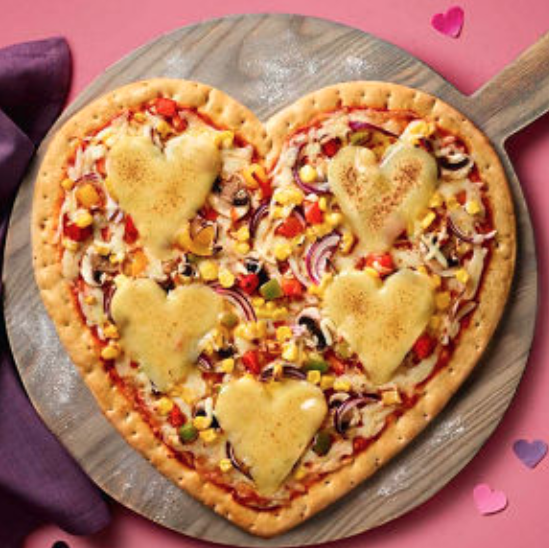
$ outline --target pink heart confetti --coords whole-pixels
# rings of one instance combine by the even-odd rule
[[[518,439],[513,445],[513,451],[523,464],[530,468],[534,468],[548,453],[548,446],[543,440],[535,440],[532,442],[522,439]]]
[[[431,20],[431,24],[434,29],[447,36],[454,38],[458,38],[462,30],[464,22],[464,10],[459,6],[452,6],[444,13],[438,13],[434,15]]]
[[[492,490],[490,486],[486,484],[478,484],[473,491],[473,496],[475,504],[479,512],[483,515],[488,515],[500,512],[506,508],[508,503],[506,495],[502,491],[496,490]]]

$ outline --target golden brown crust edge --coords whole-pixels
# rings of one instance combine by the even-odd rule
[[[346,493],[372,474],[411,441],[439,412],[473,369],[488,344],[501,316],[512,280],[516,248],[515,223],[512,201],[502,166],[486,137],[458,112],[435,97],[406,87],[380,82],[352,82],[329,87],[305,96],[267,121],[267,133],[253,114],[220,91],[193,82],[159,79],[134,84],[115,90],[86,107],[65,124],[52,141],[38,175],[33,206],[32,228],[35,274],[45,305],[56,326],[61,340],[107,416],[131,445],[138,450],[165,475],[188,492],[240,527],[256,535],[267,537],[282,533],[310,517]],[[498,243],[486,272],[480,304],[472,318],[470,327],[463,334],[448,366],[426,385],[422,399],[387,429],[380,438],[348,465],[312,487],[307,494],[294,500],[291,505],[275,512],[260,512],[241,505],[227,492],[208,482],[203,482],[195,471],[185,468],[159,440],[117,387],[112,384],[100,362],[90,333],[82,327],[68,287],[61,274],[55,241],[56,221],[51,214],[61,197],[60,181],[70,152],[72,139],[103,123],[119,110],[160,95],[167,95],[206,114],[216,123],[233,129],[265,154],[272,138],[272,145],[266,157],[271,164],[278,154],[287,134],[310,122],[317,114],[343,106],[368,106],[393,109],[410,109],[461,136],[469,144],[483,180],[487,181],[489,198],[493,206],[494,225],[498,231]]]

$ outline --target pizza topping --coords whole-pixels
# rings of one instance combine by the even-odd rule
[[[195,214],[203,204],[220,169],[220,160],[218,148],[206,137],[191,137],[184,134],[168,141],[164,151],[160,150],[144,137],[129,137],[118,141],[110,151],[107,164],[108,180],[108,188],[113,197],[126,212],[130,214],[145,244],[158,258],[167,258],[176,235],[182,225]]]
[[[132,358],[140,363],[155,386],[161,391],[165,391],[185,376],[189,367],[196,362],[198,355],[198,340],[214,327],[220,310],[221,301],[212,290],[201,286],[182,286],[166,294],[154,281],[147,279],[127,280],[117,289],[112,300],[111,309],[112,316],[120,332],[122,345]]]
[[[321,390],[304,381],[287,380],[280,382],[266,384],[244,377],[223,387],[218,397],[215,412],[221,426],[226,433],[239,460],[248,466],[259,493],[264,495],[275,492],[291,471],[317,431],[327,412],[325,400]]]
[[[328,288],[325,297],[325,312],[337,326],[338,332],[350,345],[359,356],[361,361],[374,383],[383,384],[389,380],[419,336],[428,324],[434,308],[434,292],[431,284],[426,276],[407,270],[402,270],[387,279],[384,283],[380,283],[366,273],[356,272],[349,272],[339,275]]]

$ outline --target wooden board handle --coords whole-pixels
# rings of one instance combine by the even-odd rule
[[[493,140],[501,140],[502,144],[511,135],[537,119],[549,110],[549,32],[547,32],[533,45],[524,52],[512,63],[470,97],[476,115],[475,120]]]

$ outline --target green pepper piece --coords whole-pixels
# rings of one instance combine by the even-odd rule
[[[198,437],[198,431],[193,424],[189,422],[180,427],[178,434],[181,442],[184,443],[191,443],[195,441]]]
[[[283,296],[283,292],[281,287],[278,281],[274,278],[267,282],[262,285],[259,289],[260,293],[265,300],[273,300],[279,298]]]
[[[370,135],[370,132],[366,130],[367,131],[358,131],[351,134],[350,139],[350,144],[353,145],[357,146],[363,144]]]
[[[321,372],[322,374],[327,373],[330,368],[330,364],[320,357],[318,358],[311,358],[305,361],[303,368],[306,371],[310,371],[315,370]]]
[[[315,453],[320,456],[326,455],[329,451],[331,447],[333,442],[331,434],[326,430],[321,430],[316,434],[312,448]]]
[[[225,312],[221,315],[220,322],[224,327],[230,328],[229,329],[234,327],[238,324],[239,320],[238,316],[235,314],[231,312]]]

